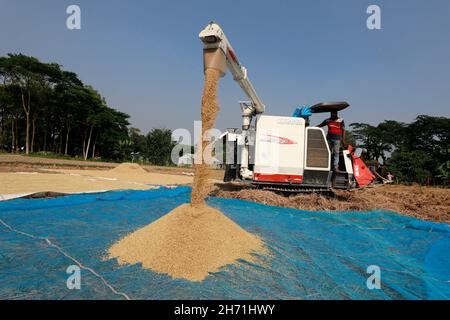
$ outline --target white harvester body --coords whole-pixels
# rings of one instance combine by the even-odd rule
[[[261,115],[256,118],[255,128],[248,130],[247,137],[249,144],[248,164],[252,174],[252,178],[247,180],[259,185],[273,185],[300,187],[310,187],[329,188],[331,181],[331,175],[330,160],[331,154],[324,131],[320,128],[306,126],[306,121],[302,118],[281,116]],[[227,156],[228,180],[245,180],[239,175],[240,161],[244,148],[243,144],[238,142],[243,141],[242,134],[238,129],[223,136],[226,142],[226,152],[231,155]],[[233,158],[233,152],[238,156]]]
[[[258,118],[256,130],[254,165],[254,181],[266,181],[270,179],[275,179],[281,181],[290,181],[294,183],[301,183],[301,178],[303,175],[305,158],[305,123],[304,119],[298,118],[273,116],[263,115]]]

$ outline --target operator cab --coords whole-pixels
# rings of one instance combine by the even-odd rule
[[[352,166],[351,155],[348,150],[343,149],[339,153],[339,163],[338,170],[333,172],[331,176],[331,180],[329,183],[335,188],[350,188],[353,180],[353,170]],[[350,106],[346,101],[342,101],[340,102],[327,102],[319,103],[310,107],[311,113],[326,113],[334,111],[340,111],[345,109]]]

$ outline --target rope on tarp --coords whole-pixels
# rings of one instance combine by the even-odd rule
[[[89,267],[85,266],[79,261],[73,257],[59,246],[55,244],[49,239],[45,237],[38,236],[27,233],[20,230],[16,229],[5,222],[4,220],[0,219],[0,224],[11,231],[16,233],[30,238],[44,241],[50,246],[54,248],[66,257],[76,263],[80,268],[85,270],[89,272],[102,281],[105,285],[107,287],[115,294],[121,296],[127,300],[131,300],[129,296],[125,293],[117,291],[107,280],[93,269]]]

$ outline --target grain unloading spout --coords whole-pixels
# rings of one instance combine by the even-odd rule
[[[203,55],[204,70],[209,68],[219,70],[222,76],[224,76],[226,72],[227,65],[225,52],[220,48],[221,43],[224,35],[223,34],[215,23],[211,22],[199,35],[204,44]]]
[[[214,69],[218,70],[221,74],[222,78],[225,74],[226,70],[226,60],[225,56],[221,50],[217,48],[213,48],[207,49],[205,48],[203,51],[203,55],[204,71],[207,69]]]

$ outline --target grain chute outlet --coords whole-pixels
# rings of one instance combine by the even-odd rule
[[[219,70],[223,77],[228,71],[232,74],[233,78],[243,90],[248,100],[240,102],[240,107],[242,115],[242,128],[229,128],[222,136],[224,146],[225,182],[238,181],[266,189],[297,192],[306,191],[324,191],[334,188],[348,189],[366,186],[373,182],[375,178],[363,161],[356,155],[353,147],[349,145],[339,151],[339,160],[337,166],[332,166],[332,152],[325,132],[322,128],[310,126],[310,117],[314,114],[345,110],[350,105],[346,102],[324,102],[305,108],[293,116],[278,116],[265,114],[266,108],[249,79],[247,70],[240,62],[234,50],[221,27],[216,22],[211,22],[198,34],[204,45],[204,66],[205,70],[209,68]]]

